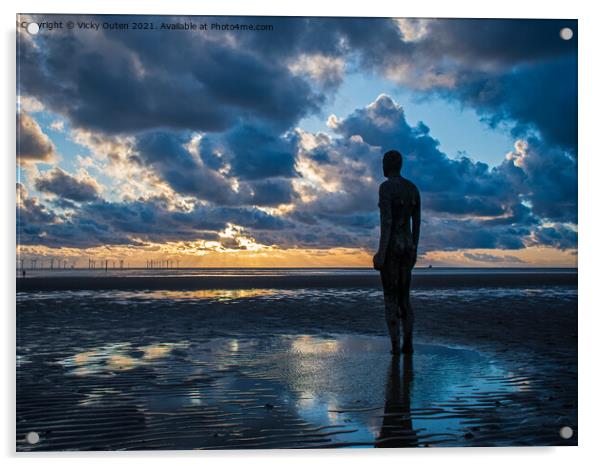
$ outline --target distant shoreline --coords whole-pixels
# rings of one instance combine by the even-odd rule
[[[24,268],[28,271],[47,271],[51,272],[74,271],[92,271],[101,272],[106,270],[113,271],[138,271],[165,270],[184,271],[188,270],[193,271],[206,270],[210,271],[223,270],[288,270],[298,270],[302,271],[315,270],[357,270],[372,271],[373,267],[335,266],[317,266],[315,267],[122,267],[109,267],[106,269],[103,267],[90,268],[86,267],[71,267],[67,268],[55,267],[54,269],[46,267],[33,268],[29,267]],[[541,266],[517,267],[497,267],[475,266],[416,266],[413,271],[444,270],[454,270],[458,271],[467,270],[485,270],[492,271],[496,270],[505,271],[558,271],[577,272],[578,267],[545,267]],[[22,270],[19,266],[16,270]]]
[[[255,288],[282,289],[325,288],[373,288],[380,287],[380,278],[376,272],[364,274],[344,275],[296,275],[274,276],[259,275],[249,276],[125,276],[51,276],[16,278],[16,292],[79,290],[181,290],[218,289],[251,289]],[[413,288],[461,288],[504,287],[557,286],[577,286],[578,275],[576,270],[572,272],[552,269],[548,272],[540,269],[536,272],[489,272],[485,274],[460,274],[456,273],[418,274],[413,275]]]

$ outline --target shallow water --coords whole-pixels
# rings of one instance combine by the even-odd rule
[[[283,290],[267,289],[163,291],[90,291],[17,293],[17,446],[18,450],[202,448],[429,446],[557,444],[560,425],[576,425],[576,339],[567,348],[558,346],[558,336],[576,321],[576,288],[551,286],[534,288],[418,289],[412,295],[417,314],[417,350],[411,368],[403,358],[393,366],[386,342],[381,293],[375,289],[352,288]],[[23,441],[29,431],[40,432],[42,441],[32,446]],[[463,341],[462,346],[451,346],[445,332]],[[473,350],[475,341],[487,342],[485,350]],[[508,323],[521,332],[506,335]],[[555,343],[551,350],[541,345],[547,341]],[[528,347],[537,335],[541,342]]]
[[[293,289],[258,288],[236,289],[163,290],[81,290],[25,292],[17,292],[17,300],[22,301],[61,300],[66,298],[104,300],[124,302],[157,301],[175,301],[214,302],[240,301],[252,298],[275,301],[290,300],[301,301],[309,299],[320,299],[334,301],[356,300],[360,299],[378,301],[382,298],[382,291],[374,288],[330,288],[313,289],[309,288]],[[510,298],[515,299],[529,299],[574,300],[578,297],[576,287],[560,286],[514,288],[502,287],[476,287],[468,289],[448,288],[427,288],[412,290],[413,299],[454,299],[460,301],[474,301],[481,302],[485,300]]]
[[[33,389],[40,381],[21,382],[20,393],[18,435],[24,436],[29,431],[42,432],[42,441],[33,448],[21,442],[19,448],[69,449],[200,448],[367,446],[412,446],[461,443],[469,429],[466,425],[481,408],[479,395],[502,401],[521,387],[508,381],[509,375],[486,357],[472,350],[432,345],[417,345],[413,358],[393,358],[388,353],[388,342],[382,337],[335,335],[329,338],[301,335],[256,339],[217,338],[203,342],[157,342],[151,345],[135,346],[125,342],[87,348],[63,358],[52,360],[44,382],[43,397],[35,397]],[[27,372],[31,363],[22,361],[20,370]],[[462,408],[471,406],[478,408],[474,413]],[[499,409],[490,400],[489,409]]]

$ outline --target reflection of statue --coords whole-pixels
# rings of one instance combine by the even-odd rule
[[[399,355],[393,355],[389,371],[385,395],[385,403],[383,421],[379,436],[376,441],[375,446],[383,448],[393,448],[418,447],[418,439],[416,433],[413,429],[411,415],[411,385],[413,377],[413,366],[411,354],[404,356],[403,367],[403,383],[401,386],[400,363],[400,359]]]
[[[417,258],[417,250],[420,233],[420,193],[414,184],[400,175],[402,160],[401,154],[396,151],[388,151],[383,158],[383,172],[388,179],[379,186],[379,203],[381,222],[381,232],[379,248],[374,257],[374,268],[380,271],[385,303],[385,315],[392,345],[392,353],[400,353],[400,317],[402,322],[404,341],[401,350],[404,354],[413,352],[412,337],[414,316],[410,301],[411,274]]]

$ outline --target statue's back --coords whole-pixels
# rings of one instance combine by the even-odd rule
[[[415,185],[410,181],[400,176],[388,178],[382,185],[384,202],[390,202],[392,222],[392,229],[388,251],[396,255],[404,255],[411,248],[413,248],[413,241],[411,227],[411,219],[415,209],[419,208],[419,192]]]

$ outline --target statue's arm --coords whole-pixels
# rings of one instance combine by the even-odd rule
[[[412,237],[415,248],[417,248],[419,243],[421,222],[421,203],[420,194],[417,190],[416,195],[417,199],[412,214]]]
[[[379,247],[377,254],[384,258],[386,254],[391,234],[392,224],[392,215],[391,198],[390,194],[383,184],[380,186],[379,193],[380,223],[380,231],[381,229]]]

